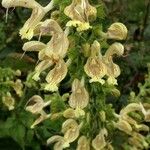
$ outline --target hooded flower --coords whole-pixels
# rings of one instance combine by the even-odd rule
[[[36,119],[31,126],[31,128],[33,128],[40,123],[45,120],[49,118],[50,118],[51,114],[46,114],[44,110],[42,109],[45,107],[49,105],[50,105],[51,101],[44,102],[42,98],[40,96],[36,95],[34,95],[34,96],[30,98],[26,105],[26,108],[25,109],[33,114],[40,114],[39,118]]]
[[[106,72],[106,67],[104,63],[103,64],[102,56],[100,50],[100,44],[96,41],[95,40],[91,47],[91,54],[86,63],[84,67],[84,70],[89,77],[91,77],[90,82],[101,82],[99,83],[104,84],[105,82],[102,78],[105,76]]]
[[[86,30],[90,28],[91,28],[89,24],[89,21],[90,17],[95,17],[97,12],[95,8],[89,4],[88,0],[73,0],[71,4],[72,5],[67,6],[64,11],[65,15],[67,15],[70,19],[71,17],[72,21],[69,21],[67,24],[67,26],[73,26],[77,27],[77,31],[81,31]]]
[[[65,115],[66,117],[70,114],[71,119],[73,117],[77,117],[77,118],[81,116],[85,116],[83,115],[85,114],[83,110],[88,104],[89,100],[89,95],[87,91],[84,86],[84,80],[83,78],[80,82],[78,79],[75,79],[72,84],[72,94],[70,95],[69,102],[68,102],[71,108],[67,109],[64,113],[64,117]]]
[[[74,142],[78,137],[79,135],[80,125],[78,125],[78,124],[75,120],[71,119],[69,119],[65,121],[62,126],[62,132],[64,135],[65,136],[61,136],[57,135],[53,136],[47,140],[47,144],[50,144],[56,142],[54,145],[54,150],[62,150],[70,146],[70,143]]]
[[[56,64],[54,68],[51,70],[50,71],[46,77],[47,85],[46,83],[45,90],[53,91],[57,91],[58,89],[58,85],[65,77],[67,73],[67,66],[63,59],[60,59]]]
[[[96,150],[100,150],[104,149],[104,148],[107,144],[105,140],[105,136],[107,136],[107,134],[108,134],[106,129],[105,128],[101,130],[99,134],[95,137],[96,138],[92,140],[92,147]]]
[[[53,1],[52,1],[45,7],[43,7],[38,3],[34,0],[18,0],[20,1],[16,0],[3,0],[2,3],[3,6],[8,9],[10,7],[14,7],[18,6],[32,9],[32,13],[29,19],[25,22],[24,26],[20,29],[20,34],[23,40],[25,38],[29,40],[34,36],[34,30],[35,28],[38,24],[43,18],[48,11],[52,9],[53,5]]]
[[[47,20],[43,22],[39,28],[41,34],[45,34],[48,33],[52,36],[51,40],[47,43],[47,46],[45,50],[45,54],[49,57],[52,58],[50,57],[55,57],[60,56],[58,57],[64,58],[66,55],[69,45],[69,41],[65,32],[64,32],[56,21],[52,19],[47,19]]]
[[[15,108],[14,104],[15,106],[15,101],[11,94],[11,92],[10,94],[8,91],[6,95],[2,97],[2,101],[4,105],[5,104],[8,108],[9,110],[13,110]]]
[[[125,40],[127,36],[127,31],[128,33],[126,26],[124,24],[117,22],[115,23],[113,23],[108,29],[107,34],[107,38],[112,39],[121,40]]]
[[[40,96],[36,95],[34,95],[34,96],[30,98],[26,105],[26,108],[25,109],[30,112],[34,114],[43,114],[43,108],[49,105],[51,101],[44,102],[42,98]]]
[[[36,7],[32,10],[32,13],[29,19],[25,22],[24,26],[20,29],[20,34],[22,39],[26,38],[26,39],[30,40],[34,35],[34,30],[37,24],[42,20],[46,13],[47,12],[45,12],[43,7],[39,5],[40,6]]]
[[[86,138],[88,137],[82,136],[81,136],[78,141],[78,143],[77,150],[90,150],[90,144],[88,139]]]
[[[113,55],[115,54],[119,56],[123,55],[124,51],[124,48],[122,44],[115,42],[117,43],[112,44],[106,52],[103,58],[104,61],[106,65],[107,71],[106,75],[108,76],[108,81],[107,79],[108,84],[115,84],[113,85],[117,84],[117,80],[114,78],[117,78],[120,74],[120,69],[118,65],[113,62]]]
[[[115,127],[124,132],[130,135],[132,132],[132,128],[130,124],[126,121],[122,119],[120,119],[119,122],[115,123]]]

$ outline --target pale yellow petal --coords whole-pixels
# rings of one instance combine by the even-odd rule
[[[70,95],[69,102],[68,102],[70,106],[70,107],[75,108],[79,108],[83,109],[84,108],[88,105],[89,99],[89,95],[83,84],[77,79],[75,79],[72,84],[72,94]]]
[[[132,132],[132,128],[130,124],[126,121],[121,119],[121,120],[118,121],[120,122],[115,123],[115,127],[124,132],[130,135]]]
[[[124,40],[125,40],[127,36],[127,31],[128,33],[126,26],[124,24],[117,22],[115,23],[114,23],[109,27],[107,32],[107,36],[109,39]]]
[[[101,82],[99,83],[104,84],[105,82],[102,78],[105,76],[106,72],[106,67],[104,63],[103,63],[101,58],[99,57],[89,57],[84,67],[84,70],[87,75],[91,78],[91,81],[89,82]]]
[[[55,91],[59,89],[57,87],[58,85],[65,77],[67,73],[67,66],[64,61],[65,60],[59,60],[59,61],[55,66],[48,74],[46,77],[46,80],[48,83],[45,87],[46,90]]]
[[[50,60],[47,59],[42,61],[35,67],[35,72],[32,78],[36,81],[38,81],[40,78],[39,77],[41,73],[41,72],[45,70],[51,66],[52,66],[53,62]]]
[[[37,41],[29,41],[31,42],[26,42],[23,46],[23,50],[26,51],[39,51],[47,47],[46,46],[44,43]]]
[[[102,132],[100,132],[92,141],[92,147],[96,150],[102,150],[106,145],[107,144],[105,140],[105,136],[103,135],[106,135]]]
[[[78,141],[77,150],[90,150],[90,144],[88,139],[86,138],[88,137],[82,136],[81,136]]]

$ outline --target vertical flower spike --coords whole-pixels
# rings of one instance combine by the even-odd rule
[[[7,106],[10,111],[14,109],[15,107],[14,108],[15,102],[15,101],[11,94],[11,93],[8,92],[7,95],[3,96],[2,98],[2,102]]]
[[[43,51],[48,57],[53,59],[54,58],[60,56],[58,57],[64,58],[66,55],[69,45],[69,41],[67,37],[67,34],[64,32],[56,21],[52,19],[48,19],[43,22],[40,22],[37,26],[34,31],[34,33],[41,36],[42,35],[50,35],[52,36],[51,40],[47,43],[45,50]]]
[[[42,98],[40,96],[36,95],[32,97],[31,97],[27,103],[26,106],[26,110],[34,114],[43,114],[43,108],[49,105],[50,103],[50,101],[44,102]]]
[[[38,41],[31,41],[27,42],[24,44],[22,49],[25,51],[37,51],[38,52],[45,48],[46,48],[46,44],[43,43]]]
[[[59,59],[54,68],[50,71],[46,77],[46,81],[49,83],[45,86],[45,90],[53,91],[57,91],[58,89],[58,87],[57,87],[60,82],[64,79],[67,73],[67,66],[63,59]]]
[[[80,81],[77,79],[75,79],[72,84],[72,94],[70,95],[69,102],[68,102],[71,108],[75,109],[75,111],[74,112],[76,117],[83,116],[85,114],[83,110],[81,109],[83,109],[88,105],[89,99],[89,95],[87,91],[84,86],[84,82],[82,78],[82,81]],[[68,110],[65,111],[71,112],[71,109],[70,111]],[[67,116],[67,112],[65,112],[66,114]],[[73,114],[73,109],[72,112]]]
[[[117,22],[115,23],[114,23],[108,28],[107,35],[108,40],[109,39],[124,40],[125,40],[127,36],[127,31],[128,33],[126,26],[124,24]]]
[[[67,6],[64,11],[65,15],[66,15],[72,19],[72,21],[69,21],[67,24],[67,26],[73,26],[77,27],[77,31],[81,31],[86,30],[92,27],[89,25],[89,21],[90,17],[95,17],[97,12],[96,8],[95,8],[89,4],[88,0],[73,0],[71,4],[72,5]]]
[[[90,150],[90,145],[88,140],[85,136],[81,136],[78,141],[78,143],[77,150]]]
[[[96,41],[95,40],[91,47],[91,55],[88,59],[84,67],[84,70],[89,77],[91,77],[90,83],[91,82],[100,82],[102,84],[106,83],[105,82],[102,78],[105,76],[106,72],[106,67],[102,60],[102,56],[100,50],[100,44]]]
[[[117,78],[120,74],[120,69],[118,65],[113,62],[113,55],[115,54],[119,56],[123,55],[124,51],[124,48],[122,44],[121,43],[117,43],[117,42],[113,44],[112,44],[106,52],[104,57],[103,59],[106,65],[107,69],[107,73],[106,73],[108,77],[108,81],[107,79],[108,84],[115,84],[113,85],[117,84],[117,80],[114,78]]]
[[[102,129],[99,134],[94,138],[96,139],[93,139],[92,144],[92,145],[95,150],[103,150],[104,148],[107,144],[105,140],[105,136],[107,136],[107,130],[106,129]]]

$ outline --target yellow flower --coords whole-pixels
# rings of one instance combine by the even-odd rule
[[[72,94],[70,95],[69,102],[68,102],[70,106],[70,107],[75,108],[79,108],[83,109],[88,105],[89,99],[89,95],[87,91],[84,86],[84,81],[82,81],[84,80],[80,81],[77,79],[75,79],[72,84]]]
[[[115,127],[124,132],[130,135],[132,132],[132,128],[130,124],[126,121],[122,119],[118,119],[120,120],[116,123],[114,123]]]
[[[119,43],[115,42],[117,43],[112,44],[106,52],[103,58],[104,61],[107,69],[107,71],[106,75],[108,76],[108,81],[107,79],[108,84],[115,84],[113,85],[117,84],[117,80],[116,79],[120,74],[120,69],[118,65],[113,62],[113,55],[115,54],[119,56],[123,55],[124,51],[124,48],[122,44],[120,43]]]
[[[71,26],[71,25],[79,28],[76,29],[79,31],[81,31],[86,30],[90,28],[91,28],[89,24],[89,21],[90,17],[95,17],[97,12],[96,8],[95,8],[89,4],[88,0],[73,0],[71,4],[72,5],[67,6],[64,11],[65,15],[66,15],[70,18],[71,18],[72,21],[69,21],[67,24],[67,26]]]
[[[80,129],[80,125],[78,125],[78,124],[75,120],[71,119],[67,119],[62,125],[62,131],[64,134],[64,139],[65,139],[70,143],[74,142],[77,138],[78,138]]]
[[[13,110],[14,109],[15,101],[11,94],[12,93],[7,92],[7,94],[6,95],[2,97],[2,102],[7,106],[9,110]]]
[[[133,132],[132,135],[132,137],[130,137],[128,143],[129,141],[129,144],[133,145],[138,149],[145,149],[149,148],[149,144],[147,143],[146,139],[142,134],[135,132]]]
[[[86,113],[82,110],[88,105],[89,99],[89,95],[87,91],[84,86],[84,80],[83,78],[80,82],[78,79],[75,79],[72,84],[72,94],[71,94],[68,102],[71,108],[67,109],[64,113],[64,116],[67,118],[79,118],[80,116],[84,116],[85,114]]]
[[[45,47],[44,47],[41,42],[37,42],[32,44],[31,46],[33,45],[35,47],[36,45],[33,44],[38,44],[37,45],[38,48],[38,46],[42,47],[43,46],[43,47],[42,51],[41,48],[39,54],[40,59],[44,57],[42,55],[49,57],[51,59],[55,59],[55,57],[59,57],[64,58],[66,55],[69,45],[69,41],[67,35],[67,33],[62,30],[60,26],[55,20],[51,19],[48,19],[43,22],[40,22],[37,26],[34,31],[36,35],[37,34],[44,35],[48,34],[52,36],[51,40],[47,43]],[[38,50],[39,52],[39,49],[37,49]]]
[[[26,105],[26,108],[25,109],[30,112],[34,114],[41,114],[42,116],[43,112],[43,108],[49,105],[50,105],[51,101],[44,102],[42,98],[40,96],[36,95],[35,95],[29,99]]]
[[[16,82],[14,82],[12,86],[14,89],[17,95],[21,97],[23,92],[22,90],[23,86],[23,85],[20,79],[17,79]]]
[[[89,77],[91,77],[90,82],[100,82],[102,84],[106,83],[105,82],[102,78],[105,76],[106,72],[106,67],[104,63],[103,62],[100,50],[100,44],[96,41],[95,40],[91,47],[91,55],[88,59],[84,67],[84,70]]]
[[[86,138],[88,137],[82,136],[81,136],[78,141],[78,143],[77,150],[90,150],[90,144],[88,139]]]
[[[124,24],[117,22],[115,23],[113,23],[108,29],[107,34],[107,38],[111,39],[122,40],[126,39],[127,35],[127,31],[128,33],[126,26]]]
[[[26,39],[30,40],[34,35],[34,30],[37,24],[42,20],[45,15],[46,12],[45,12],[43,7],[39,5],[40,6],[35,7],[32,11],[31,17],[26,21],[24,25],[20,30],[20,34],[22,39],[26,38]]]
[[[57,22],[51,19],[49,21],[49,28],[51,29],[48,29],[52,32],[50,32],[52,36],[51,40],[47,43],[47,46],[45,50],[45,54],[49,57],[50,57],[50,58],[55,56],[55,55],[60,57],[63,58],[65,57],[69,46],[69,41],[66,34],[61,28]]]
[[[78,137],[79,135],[80,125],[78,125],[76,121],[72,119],[69,119],[65,121],[62,125],[62,133],[64,133],[64,137],[62,136],[57,135],[53,136],[47,140],[47,144],[50,144],[56,142],[54,145],[54,150],[62,150],[70,146],[70,143],[74,142]]]
[[[45,21],[41,22],[35,27],[34,32],[35,35],[53,35],[54,33],[57,34],[55,33],[59,34],[57,33],[62,33],[63,31],[58,23],[53,19],[46,19]]]
[[[8,9],[10,7],[14,7],[18,6],[32,9],[32,13],[30,18],[26,21],[24,25],[20,30],[20,34],[22,39],[25,38],[29,40],[34,36],[34,30],[35,28],[38,24],[43,18],[47,12],[53,8],[53,0],[45,7],[42,7],[39,3],[34,0],[18,0],[20,1],[16,0],[3,0],[2,3],[3,6]]]
[[[102,150],[107,144],[105,140],[105,136],[107,136],[107,131],[105,128],[101,130],[99,134],[95,137],[96,138],[92,140],[92,145],[95,150]]]
[[[51,117],[51,114],[46,115],[48,114],[42,114],[44,115],[40,115],[40,117],[34,121],[35,122],[31,125],[31,129],[32,129],[37,125],[47,119]]]
[[[53,62],[50,60],[47,59],[42,61],[35,67],[35,72],[32,78],[36,81],[38,81],[40,78],[39,77],[42,71],[46,70],[48,68],[53,65]]]
[[[53,91],[57,91],[58,89],[58,87],[57,87],[60,82],[64,79],[67,73],[67,66],[63,59],[60,59],[56,64],[54,68],[50,71],[46,77],[47,85],[46,83],[45,90]]]

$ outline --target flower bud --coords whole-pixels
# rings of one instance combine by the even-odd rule
[[[118,121],[120,122],[115,123],[115,127],[124,132],[130,135],[132,131],[132,128],[130,124],[126,121],[121,119],[121,120]]]
[[[15,101],[11,94],[11,93],[8,92],[7,95],[3,96],[2,98],[2,102],[7,106],[10,111],[14,109],[15,107],[14,108],[15,102]]]
[[[73,26],[77,27],[77,31],[81,31],[86,30],[92,27],[89,24],[89,19],[93,18],[97,18],[95,17],[97,13],[97,12],[96,8],[95,8],[89,4],[88,0],[73,0],[71,4],[64,9],[65,16],[66,14],[70,19],[71,17],[72,21],[69,21],[67,24],[67,26]]]
[[[108,29],[107,34],[107,38],[111,39],[122,40],[126,39],[127,35],[127,31],[128,33],[126,26],[124,24],[117,22],[115,23],[113,23]]]
[[[43,108],[49,105],[50,103],[50,101],[46,102],[44,102],[42,98],[40,96],[36,95],[35,95],[29,99],[26,105],[26,108],[25,109],[30,112],[34,114],[41,114],[43,110]]]
[[[104,149],[104,148],[107,144],[105,140],[105,134],[107,137],[107,130],[106,129],[102,129],[99,134],[95,137],[96,138],[92,140],[92,145],[95,150],[100,150]]]

